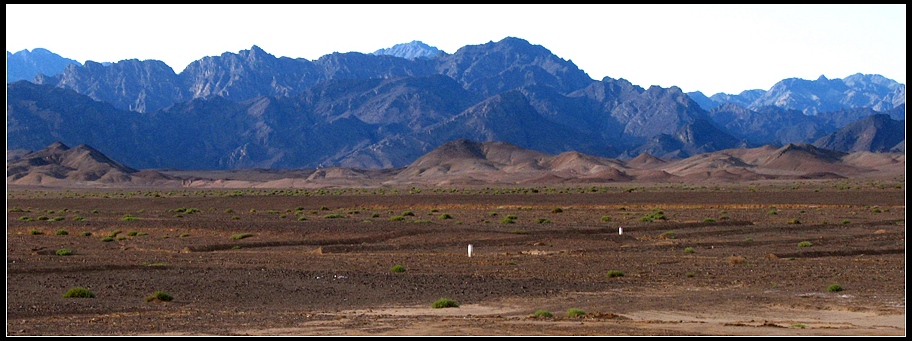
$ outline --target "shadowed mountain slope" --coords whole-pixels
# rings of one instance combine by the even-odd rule
[[[814,146],[845,152],[858,151],[880,152],[899,151],[893,149],[899,144],[905,140],[905,128],[904,121],[897,121],[892,119],[886,114],[875,114],[850,124],[814,142]]]

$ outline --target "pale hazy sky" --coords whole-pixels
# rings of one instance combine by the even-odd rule
[[[76,61],[114,62],[125,59],[161,59],[178,73],[195,60],[228,52],[236,53],[256,45],[272,55],[313,60],[333,52],[370,52],[416,39],[451,54],[464,45],[478,45],[512,36],[546,48],[559,57],[571,61],[596,81],[606,77],[626,79],[645,88],[679,86],[684,92],[701,91],[708,95],[720,92],[736,94],[749,89],[767,89],[784,78],[817,79],[821,74],[831,79],[844,78],[855,73],[878,74],[905,84],[906,68],[906,5],[503,5],[114,5],[6,4],[6,49],[10,52],[43,48]]]

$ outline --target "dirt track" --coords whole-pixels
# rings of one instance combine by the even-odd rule
[[[301,194],[252,192],[230,197],[231,191],[123,191],[8,190],[7,198],[7,335],[905,335],[905,186],[861,183],[846,186],[826,181],[806,181],[765,186],[699,187],[675,186],[637,187],[566,188],[565,192],[463,194],[427,189],[419,194],[357,194],[353,191]],[[96,298],[62,298],[64,291],[78,285],[92,290]],[[147,302],[145,298],[158,289],[174,296],[173,302]],[[430,305],[442,296],[458,301],[459,308],[433,309]],[[532,318],[532,313],[540,309],[551,311],[553,318]],[[585,310],[586,317],[567,318],[567,309]],[[664,219],[640,220],[661,210]],[[73,256],[56,256],[58,249],[71,249]],[[393,274],[390,268],[400,263],[407,271]],[[845,291],[828,292],[831,284],[840,284]],[[624,276],[608,277],[609,270],[620,270]],[[467,244],[473,244],[475,256],[467,257]],[[245,233],[252,236],[234,241],[231,236]],[[111,242],[100,240],[119,231]],[[516,215],[513,224],[501,220]],[[176,212],[195,207],[199,212]],[[122,220],[128,214],[139,220]],[[797,247],[806,240],[811,247]]]

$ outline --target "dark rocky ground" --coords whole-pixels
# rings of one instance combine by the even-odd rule
[[[597,187],[577,186],[482,189],[424,189],[419,193],[361,190],[256,190],[236,192],[232,190],[83,190],[11,188],[7,191],[7,335],[745,335],[905,335],[905,183],[829,180],[717,186],[674,185]],[[95,298],[63,298],[71,287],[87,287]],[[458,301],[460,308],[431,309],[432,302],[443,297]],[[145,301],[156,290],[173,295],[173,302]],[[534,318],[530,315],[539,308],[552,312],[554,318]],[[585,310],[586,317],[567,318],[567,309]],[[407,270],[399,274],[389,271],[397,263]],[[844,291],[828,292],[831,284],[840,284]],[[72,250],[72,256],[57,256],[59,249]],[[620,270],[624,276],[608,277],[609,270]],[[467,244],[473,244],[475,256],[467,257]],[[514,223],[501,221],[515,215]]]

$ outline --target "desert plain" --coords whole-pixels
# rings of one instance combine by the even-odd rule
[[[876,179],[803,179],[693,184],[661,183],[571,184],[507,186],[286,189],[198,188],[53,188],[7,185],[7,336],[198,336],[209,335],[312,336],[475,335],[510,336],[721,335],[748,336],[796,335],[905,336],[905,178],[901,176]],[[94,298],[65,298],[64,293],[77,286],[90,290]],[[458,303],[458,307],[432,308],[441,297]],[[157,290],[169,294],[170,302],[151,298]]]

